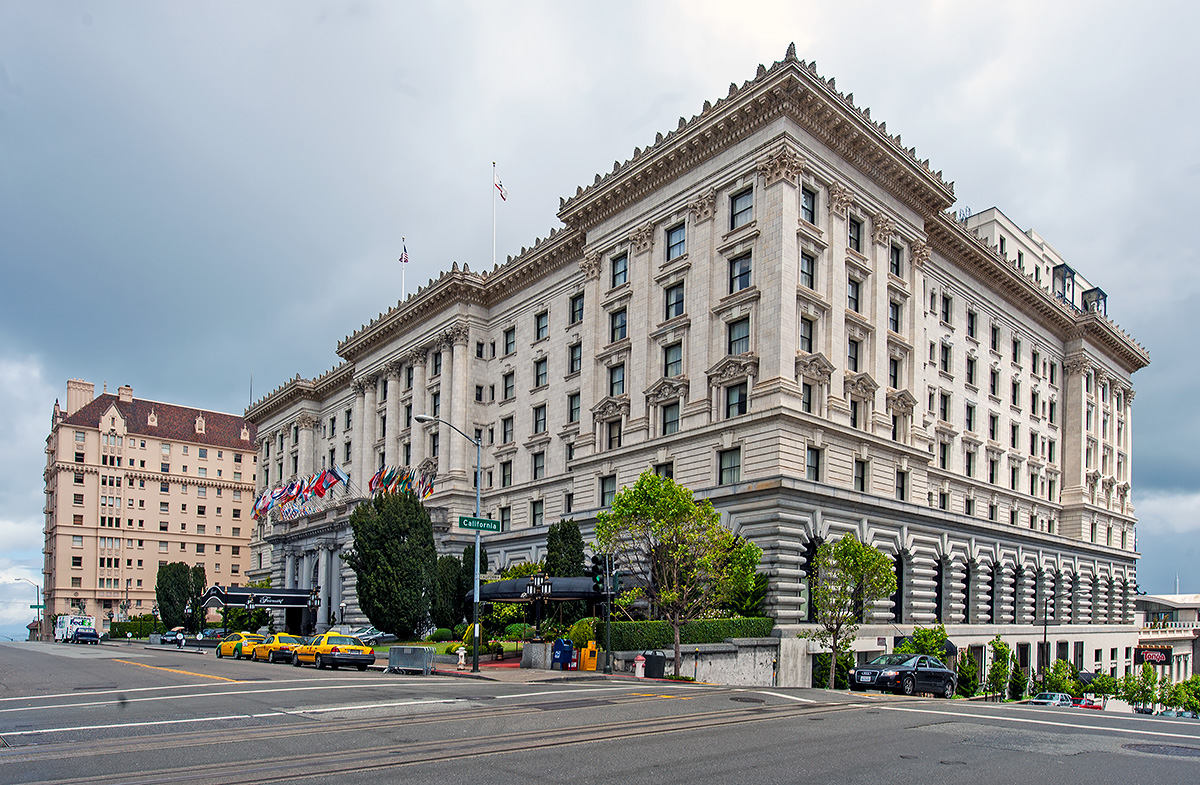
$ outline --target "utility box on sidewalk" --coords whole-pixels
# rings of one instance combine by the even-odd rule
[[[573,651],[573,645],[570,640],[562,639],[557,639],[553,645],[551,663],[551,669],[568,670],[570,665]]]
[[[598,651],[595,641],[590,641],[585,648],[580,650],[579,655],[579,670],[584,671],[597,671]]]

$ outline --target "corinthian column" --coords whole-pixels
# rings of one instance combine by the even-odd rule
[[[401,369],[399,363],[393,363],[388,365],[386,373],[387,389],[385,445],[385,461],[388,466],[395,466],[400,462],[399,433],[403,425],[400,420],[400,387]]]
[[[451,400],[450,422],[464,433],[470,434],[467,421],[467,391],[471,384],[467,351],[469,332],[465,325],[459,324],[450,330],[446,336],[452,344],[452,364],[449,377],[451,384],[450,394]],[[448,469],[456,474],[465,472],[467,441],[457,434],[447,434],[443,437],[442,446],[443,450],[452,445],[449,452],[451,459]]]
[[[422,348],[411,351],[408,358],[413,368],[412,412],[414,416],[421,414],[429,414],[427,400],[426,377],[427,350]],[[411,452],[411,467],[418,467],[428,454],[428,441],[423,427],[414,420],[411,426],[410,434]]]

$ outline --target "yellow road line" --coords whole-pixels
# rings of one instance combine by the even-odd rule
[[[631,693],[631,695],[639,697],[664,698],[683,700],[689,700],[693,697],[688,697],[668,694],[646,693]]]
[[[205,678],[213,679],[227,682],[240,683],[239,680],[176,669],[149,665],[142,663],[118,659],[114,659],[115,662],[180,674],[190,675]]]

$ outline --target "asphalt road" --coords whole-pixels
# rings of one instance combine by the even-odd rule
[[[787,689],[709,687],[657,682],[596,681],[526,684],[350,671],[318,671],[122,645],[91,647],[24,643],[0,645],[0,783],[275,783],[473,782],[502,785],[533,781],[587,783],[922,783],[1200,783],[1200,722],[1088,711]]]

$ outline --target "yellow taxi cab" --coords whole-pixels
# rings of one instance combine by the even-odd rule
[[[264,661],[271,663],[278,661],[291,661],[291,654],[294,648],[303,644],[306,640],[300,637],[286,634],[275,634],[269,636],[263,641],[256,643],[248,655],[253,661]],[[249,646],[243,648],[244,653]]]
[[[225,636],[216,647],[216,657],[233,656],[236,660],[245,657],[249,657],[253,646],[264,639],[264,636],[251,633],[239,632],[233,632]]]
[[[375,660],[374,650],[357,638],[339,632],[328,632],[315,636],[303,645],[293,648],[291,663],[298,667],[304,663],[313,663],[319,670],[328,666],[335,669],[342,665],[352,665],[364,672]]]

